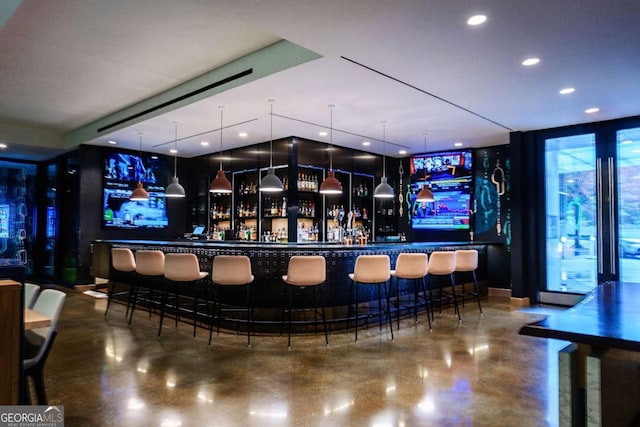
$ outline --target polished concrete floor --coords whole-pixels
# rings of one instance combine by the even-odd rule
[[[103,316],[106,300],[69,292],[59,325],[59,334],[45,369],[49,404],[65,406],[65,426],[452,426],[551,426],[557,424],[557,350],[563,346],[563,342],[517,335],[520,325],[543,318],[538,310],[511,310],[507,300],[484,301],[484,316],[479,316],[477,305],[467,304],[459,323],[451,308],[436,317],[431,333],[423,314],[416,324],[412,318],[404,319],[392,342],[387,330],[380,334],[377,325],[361,331],[356,343],[353,333],[335,332],[329,337],[330,345],[325,347],[323,333],[292,337],[292,350],[287,350],[286,336],[256,336],[248,349],[245,336],[228,333],[215,336],[211,347],[207,346],[208,333],[202,328],[194,340],[190,325],[166,322],[161,338],[157,338],[158,319],[137,311],[132,327],[127,327],[124,305],[113,304],[107,317]]]

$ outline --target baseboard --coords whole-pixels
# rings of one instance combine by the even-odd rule
[[[501,288],[497,288],[489,287],[488,290],[488,296],[490,297],[507,298],[511,298],[511,293],[512,295],[511,289]]]
[[[530,299],[527,297],[518,298],[516,297],[511,297],[510,300],[510,306],[514,308],[530,307]]]

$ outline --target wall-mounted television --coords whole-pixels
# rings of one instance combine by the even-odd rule
[[[410,202],[411,225],[414,230],[432,230],[447,231],[468,230],[470,215],[469,209],[471,200],[473,175],[472,154],[471,150],[459,150],[418,155],[412,156],[410,160],[410,169],[411,181],[410,194],[407,195]],[[418,193],[424,185],[430,186],[435,202],[417,202],[416,198]]]
[[[168,175],[166,159],[161,157],[149,154],[138,155],[121,152],[107,152],[104,157],[103,184],[103,227],[109,229],[158,228],[166,228],[168,224],[164,186],[168,181]],[[136,186],[138,181],[142,182],[149,195],[149,201],[129,201],[130,194]]]

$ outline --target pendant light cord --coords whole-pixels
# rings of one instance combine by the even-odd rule
[[[386,177],[386,122],[382,121],[383,129],[383,178]]]
[[[223,107],[219,107],[220,111],[220,170],[223,170],[222,157],[222,141],[223,123],[223,113],[224,109]]]
[[[333,113],[332,115],[334,105],[330,104],[329,106],[330,110],[330,141],[329,145],[330,157],[330,170],[333,170],[332,163],[332,136],[333,130],[332,119]]]
[[[270,104],[270,168],[273,168],[273,149],[272,147],[273,143],[273,104],[274,100],[269,100]]]
[[[174,178],[178,177],[177,176],[177,140],[178,128],[178,124],[179,123],[175,122],[175,130],[174,149],[175,150],[174,157]]]

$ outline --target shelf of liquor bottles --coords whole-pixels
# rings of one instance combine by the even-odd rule
[[[258,215],[259,203],[258,188],[259,174],[257,168],[239,171],[233,173],[233,195],[235,209],[233,219],[233,230],[236,239],[243,240],[251,240],[256,241],[258,238]]]
[[[296,185],[297,193],[296,242],[318,241],[322,241],[324,237],[322,232],[323,216],[323,198],[319,191],[320,184],[324,176],[324,169],[318,167],[307,165],[297,165],[297,180]]]

